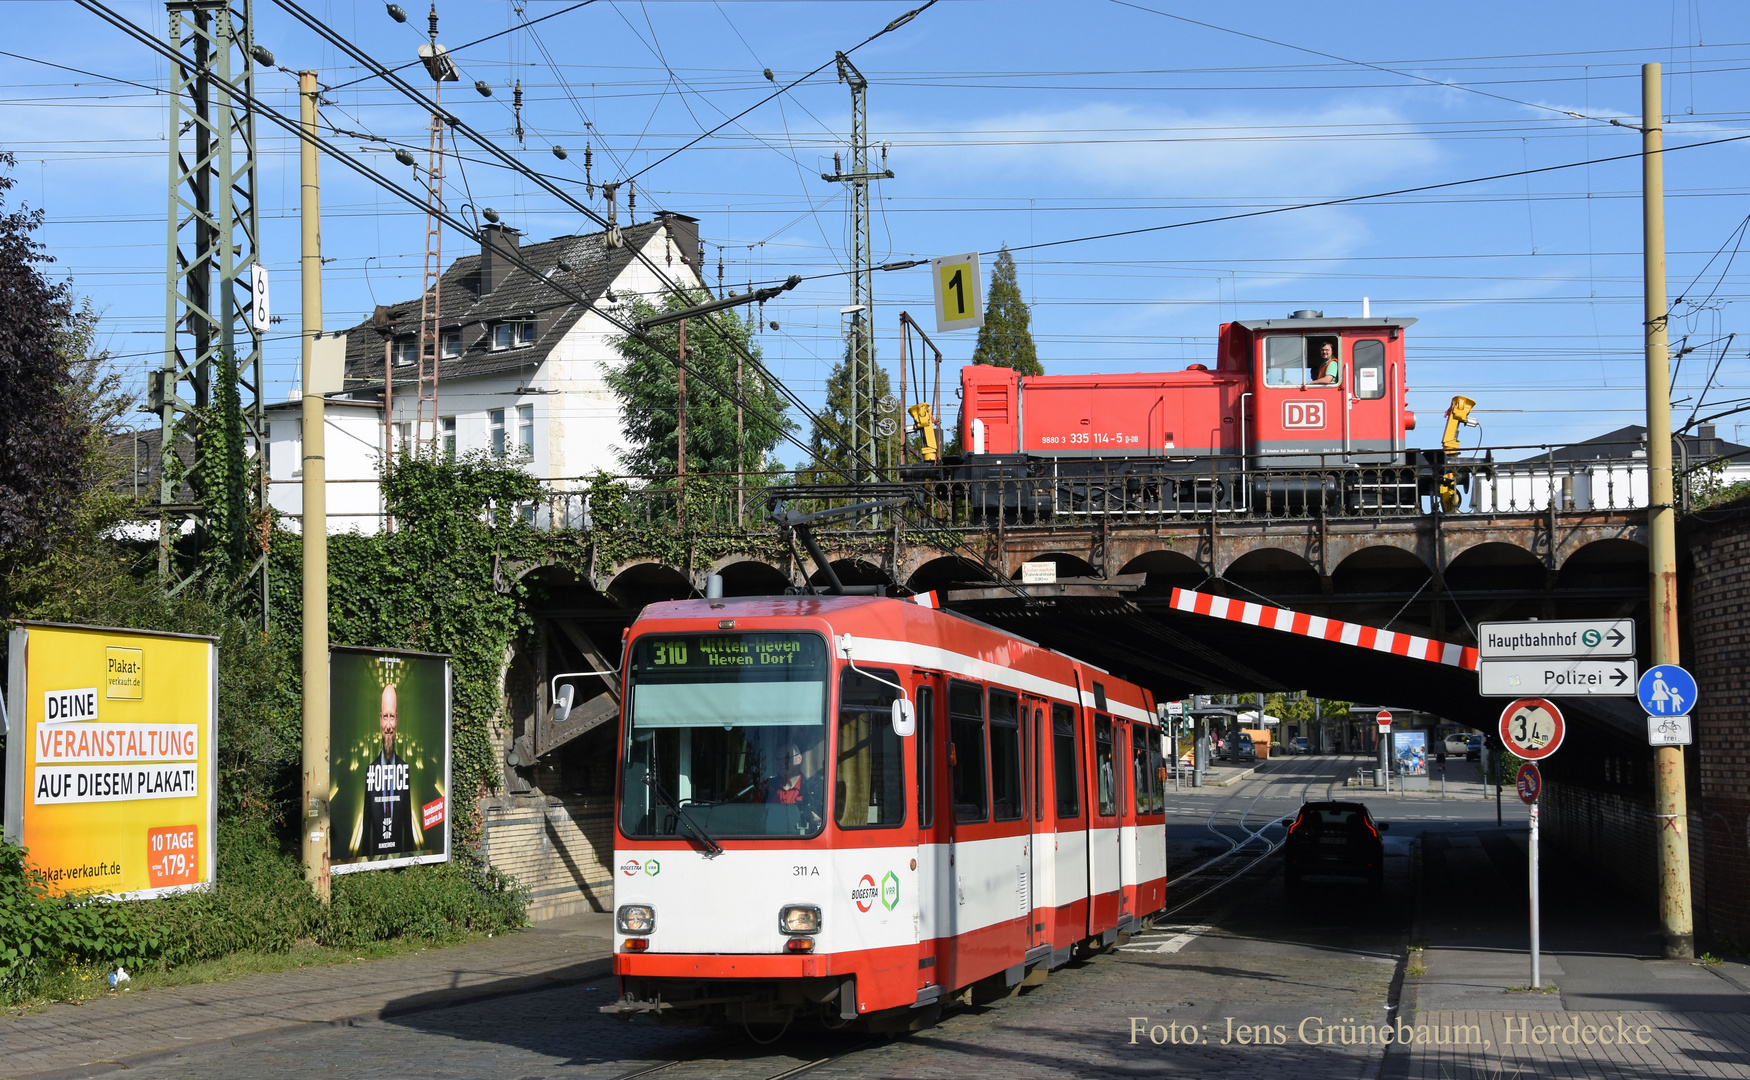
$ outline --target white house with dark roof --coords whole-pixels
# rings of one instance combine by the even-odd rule
[[[522,459],[533,476],[559,483],[601,470],[617,471],[622,433],[618,402],[605,380],[608,367],[620,359],[612,341],[621,333],[597,308],[626,309],[635,296],[659,303],[672,284],[689,289],[705,289],[696,219],[665,213],[654,220],[622,228],[611,246],[607,232],[570,236],[524,245],[516,231],[499,224],[484,228],[481,252],[457,258],[441,276],[439,315],[442,345],[437,394],[438,440],[443,451],[459,455],[484,450]],[[384,417],[392,426],[396,453],[415,437],[421,302],[416,298],[380,308],[375,317],[348,330],[344,391],[329,398],[326,457],[330,479],[353,482],[329,487],[330,532],[367,529],[364,506],[375,505],[372,520],[380,520],[380,496],[374,482],[357,483],[357,477],[376,478],[385,447]],[[296,403],[270,409],[271,502],[284,514],[297,515],[301,508],[301,424]],[[591,302],[588,308],[552,286],[556,283]],[[375,436],[368,444],[360,435],[374,422]]]

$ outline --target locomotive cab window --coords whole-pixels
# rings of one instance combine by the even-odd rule
[[[1367,339],[1354,342],[1352,354],[1355,384],[1355,396],[1360,399],[1378,399],[1385,395],[1385,349],[1382,340]]]
[[[1306,338],[1306,355],[1307,359],[1306,380],[1308,385],[1338,385],[1342,383],[1341,346],[1340,339],[1333,336],[1314,336]]]
[[[1265,381],[1267,386],[1276,387],[1302,386],[1306,379],[1306,341],[1301,335],[1272,335],[1265,338]]]
[[[871,669],[868,675],[848,667],[841,672],[834,793],[834,820],[841,829],[899,826],[905,819],[903,740],[893,731],[892,706],[899,692],[879,679],[897,683],[897,675],[889,670]]]
[[[983,694],[978,685],[956,681],[950,683],[949,696],[950,729],[949,760],[955,823],[985,822],[988,815]]]
[[[632,644],[620,816],[621,830],[630,838],[698,836],[755,838],[813,836],[823,824],[828,660],[824,640],[809,633],[693,633],[643,636]]]
[[[1024,795],[1022,781],[1022,752],[1017,695],[1012,691],[991,688],[989,692],[989,735],[991,751],[992,795],[993,820],[1018,820],[1024,813]]]

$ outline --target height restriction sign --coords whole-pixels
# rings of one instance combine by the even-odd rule
[[[1499,723],[1499,734],[1505,748],[1517,757],[1529,761],[1548,757],[1558,749],[1565,735],[1565,720],[1554,703],[1541,698],[1522,698],[1511,703],[1501,715]]]
[[[985,325],[978,252],[931,258],[938,332],[980,328]]]

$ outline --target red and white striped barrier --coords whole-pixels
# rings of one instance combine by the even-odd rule
[[[932,591],[916,594],[907,598],[911,602],[930,609],[941,609],[941,604],[937,591]]]
[[[1174,588],[1170,606],[1178,611],[1226,619],[1245,624],[1471,670],[1478,667],[1478,654],[1475,648],[1306,614],[1262,604],[1231,599],[1197,591]]]

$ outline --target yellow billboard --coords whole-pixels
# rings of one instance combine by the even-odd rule
[[[6,839],[28,848],[28,859],[58,891],[137,899],[211,886],[215,876],[217,647],[210,637],[24,622],[11,632],[7,702],[8,720],[4,825]]]

